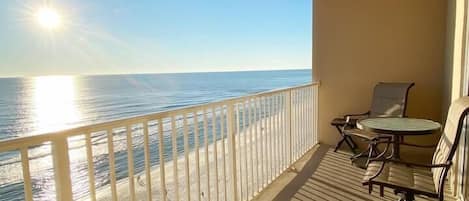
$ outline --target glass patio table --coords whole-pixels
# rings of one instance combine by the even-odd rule
[[[391,157],[395,159],[400,159],[400,146],[403,136],[411,136],[432,134],[441,130],[441,124],[437,122],[431,120],[414,118],[367,118],[357,122],[357,128],[367,131],[372,132],[379,134],[384,134],[392,136],[392,153]]]

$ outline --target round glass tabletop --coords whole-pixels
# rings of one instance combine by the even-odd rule
[[[437,122],[430,120],[425,119],[409,118],[368,118],[358,121],[356,126],[360,129],[380,133],[409,135],[426,134],[430,134],[440,130],[441,124]]]

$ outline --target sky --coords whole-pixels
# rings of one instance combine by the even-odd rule
[[[174,0],[142,0],[136,1],[118,0],[9,0],[0,2],[0,77],[52,75],[118,74],[131,73],[160,73],[261,70],[284,69],[298,69],[311,68],[312,58],[312,0],[306,0]],[[38,23],[38,10],[44,7],[54,8],[61,22],[54,30],[47,29]]]

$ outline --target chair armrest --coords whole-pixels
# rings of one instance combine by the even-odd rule
[[[408,162],[394,159],[380,158],[373,158],[375,159],[370,159],[370,162],[375,161],[379,161],[385,163],[390,162],[402,164],[410,166],[414,166],[428,168],[436,168],[447,167],[451,166],[451,163],[437,164],[423,164]]]
[[[370,111],[366,111],[368,112],[357,114],[347,114],[343,116],[345,120],[347,117],[362,116],[368,116],[370,113]]]

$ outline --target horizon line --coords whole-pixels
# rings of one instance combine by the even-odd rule
[[[179,74],[200,73],[217,73],[238,72],[255,72],[276,71],[282,71],[301,70],[305,70],[312,69],[311,65],[308,67],[302,67],[291,69],[270,69],[272,70],[264,69],[240,70],[236,70],[214,71],[196,71],[174,72],[164,72],[160,73],[156,72],[152,72],[130,73],[108,73],[86,74],[79,74],[75,75],[69,74],[60,74],[42,75],[20,76],[0,76],[0,79],[17,78],[32,78],[37,77],[58,76],[72,76],[79,77],[84,76],[82,77],[91,76],[104,76],[125,75],[140,75],[161,74]]]

